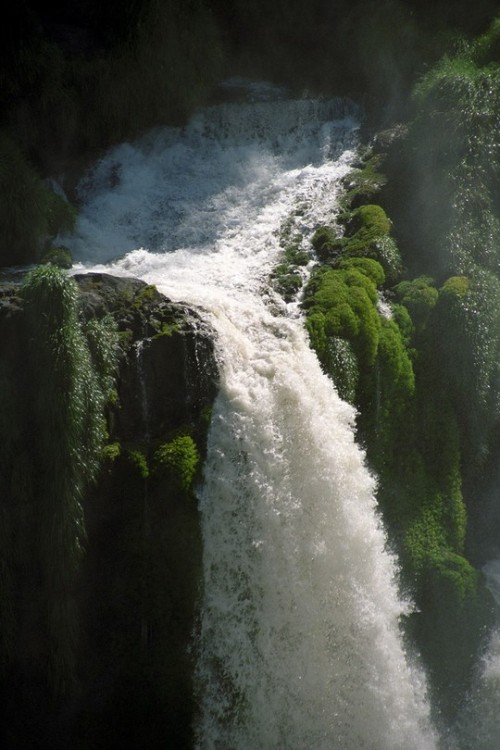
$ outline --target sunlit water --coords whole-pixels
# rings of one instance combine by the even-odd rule
[[[288,100],[281,91],[278,100],[218,105],[201,112],[186,128],[155,131],[139,143],[122,145],[107,155],[80,186],[84,207],[75,238],[66,239],[79,263],[74,270],[95,269],[119,275],[133,275],[155,285],[170,298],[195,305],[215,330],[221,382],[210,431],[204,485],[198,490],[204,549],[204,584],[196,642],[197,746],[202,750],[428,750],[437,746],[430,724],[424,676],[403,648],[398,625],[408,605],[400,599],[395,582],[397,565],[387,548],[375,501],[375,485],[353,436],[354,411],[341,400],[309,347],[298,305],[285,305],[270,288],[269,275],[280,256],[283,231],[301,232],[306,250],[315,227],[334,218],[340,181],[349,169],[357,143],[357,113],[353,105],[340,101]]]

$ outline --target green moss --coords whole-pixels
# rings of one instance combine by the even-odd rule
[[[323,262],[336,257],[341,251],[343,244],[333,228],[326,226],[320,226],[314,233],[311,239],[311,243],[315,251],[318,258]]]
[[[173,323],[162,322],[160,327],[156,334],[152,338],[154,339],[165,336],[169,337],[175,334],[180,332],[180,326],[179,322],[171,322]]]
[[[175,489],[186,493],[190,490],[198,468],[200,460],[199,452],[193,439],[188,435],[179,435],[169,442],[162,445],[155,451],[154,458],[154,471],[157,476],[168,478]]]
[[[145,480],[149,478],[150,472],[146,455],[142,451],[138,449],[129,449],[126,455],[129,462],[133,468],[137,471],[141,478]]]
[[[310,254],[306,251],[299,248],[301,247],[294,245],[289,246],[285,249],[284,256],[286,262],[294,266],[305,266],[310,262],[311,258]],[[299,238],[302,240],[302,237]]]
[[[408,310],[415,326],[420,328],[424,327],[428,320],[431,312],[436,304],[438,297],[438,290],[435,288],[433,279],[427,276],[421,276],[409,281],[402,281],[394,288],[398,299]]]
[[[342,399],[355,405],[358,393],[359,377],[359,371],[357,359],[349,340],[334,336],[325,337],[325,340],[322,358],[326,370],[332,378],[339,395]]]
[[[381,155],[374,155],[369,152],[363,160],[361,167],[353,169],[343,181],[346,191],[341,200],[341,209],[346,210],[355,208],[361,204],[370,203],[376,195],[386,183],[387,179],[379,170],[382,160]]]
[[[374,239],[389,234],[392,225],[384,210],[381,206],[374,204],[367,204],[361,206],[353,212],[347,228],[346,235],[352,239],[355,238],[361,242],[369,243]]]
[[[41,264],[46,264],[50,263],[64,269],[68,269],[72,267],[73,263],[71,253],[68,248],[60,246],[60,247],[52,246],[44,252],[40,260]]]
[[[468,278],[464,276],[454,276],[445,281],[440,291],[440,294],[453,296],[460,299],[464,298],[467,294],[470,288],[470,283]]]
[[[140,309],[145,303],[149,303],[157,299],[159,295],[158,288],[154,285],[146,285],[140,289],[135,296],[133,301],[133,305],[136,309]]]
[[[375,284],[372,277],[363,273],[363,264],[353,264],[348,262],[344,268],[332,269],[313,277],[310,287],[303,304],[306,311],[306,326],[312,343],[322,364],[326,369],[330,360],[328,341],[339,338],[347,340],[356,356],[360,370],[373,364],[377,351],[380,326],[380,321],[376,306],[378,298]],[[369,263],[365,266],[368,273],[380,279],[380,274],[376,266]]]
[[[296,296],[303,284],[302,276],[298,273],[287,273],[289,272],[280,273],[278,268],[273,276],[273,286],[283,298],[287,302],[292,301]]]
[[[339,269],[356,269],[360,271],[373,282],[377,288],[382,287],[385,281],[385,273],[380,263],[370,258],[362,257],[353,257],[351,258],[345,258],[340,261],[338,265]]]
[[[399,249],[393,237],[386,235],[375,240],[372,252],[370,255],[378,261],[384,270],[386,277],[386,281],[388,285],[392,285],[400,279],[403,273],[403,263]]]
[[[303,238],[301,234],[297,232],[293,232],[295,226],[293,215],[285,223],[281,230],[280,244],[284,248],[280,256],[280,261],[274,268],[271,274],[271,281],[274,288],[283,298],[287,302],[294,300],[303,285],[303,278],[300,268],[306,265],[311,261],[311,257],[309,253],[301,248]]]
[[[36,442],[28,442],[26,448],[37,479],[33,485],[25,485],[27,495],[24,499],[32,513],[20,521],[16,533],[31,538],[32,546],[25,560],[26,568],[35,571],[40,584],[39,623],[45,634],[34,657],[55,694],[70,691],[76,678],[76,658],[78,642],[78,621],[74,595],[86,539],[82,500],[89,483],[95,479],[101,462],[106,434],[104,411],[108,395],[92,358],[87,339],[79,321],[78,290],[76,282],[54,265],[38,266],[26,275],[21,291],[24,304],[24,334],[26,338],[25,373],[22,380],[23,400],[18,416],[25,429],[36,434]],[[11,470],[16,473],[20,460],[13,456]],[[31,522],[37,534],[32,536]]]
[[[121,454],[121,446],[119,442],[115,442],[107,444],[103,448],[103,460],[111,463],[115,461]]]

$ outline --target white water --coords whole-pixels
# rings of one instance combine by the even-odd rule
[[[408,607],[399,597],[395,582],[396,562],[388,552],[374,497],[375,485],[353,436],[354,410],[340,399],[309,348],[298,308],[281,303],[268,286],[268,275],[279,256],[279,228],[291,218],[304,237],[305,248],[316,225],[334,216],[339,180],[347,172],[357,140],[355,111],[337,102],[281,101],[222,105],[199,114],[186,130],[163,130],[150,135],[142,143],[120,146],[101,161],[82,187],[85,207],[76,238],[66,240],[83,267],[123,275],[132,274],[154,284],[170,298],[195,304],[216,330],[222,385],[214,408],[204,485],[199,494],[204,544],[204,594],[202,603],[196,681],[200,710],[196,728],[199,750],[429,750],[437,744],[429,724],[424,679],[403,649],[398,620]]]

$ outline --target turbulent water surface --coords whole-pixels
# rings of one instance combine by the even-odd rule
[[[327,750],[430,750],[438,745],[430,724],[424,676],[404,650],[398,624],[408,605],[400,599],[395,582],[396,562],[387,549],[375,502],[375,485],[353,436],[353,408],[341,401],[309,347],[297,303],[285,305],[269,285],[269,275],[283,250],[280,241],[286,232],[301,233],[306,251],[316,225],[334,218],[340,179],[349,169],[358,140],[357,111],[345,101],[296,100],[256,86],[251,101],[217,105],[199,113],[185,129],[159,129],[139,142],[113,149],[80,185],[84,205],[76,236],[68,241],[81,268],[140,277],[170,297],[197,306],[216,331],[222,382],[211,425],[204,486],[198,491],[204,543],[204,590],[197,641],[197,746],[202,750]]]

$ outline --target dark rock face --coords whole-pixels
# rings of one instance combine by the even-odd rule
[[[109,412],[109,441],[120,446],[120,456],[105,464],[100,480],[87,499],[86,517],[89,542],[84,573],[82,616],[92,656],[75,718],[75,727],[90,717],[93,728],[87,740],[98,743],[106,736],[122,747],[159,747],[192,748],[192,724],[195,709],[192,680],[194,664],[193,645],[201,571],[202,544],[195,491],[182,492],[154,469],[154,451],[178,433],[191,435],[202,459],[204,455],[209,412],[217,389],[217,370],[214,358],[212,333],[194,311],[166,300],[155,288],[133,279],[120,279],[100,274],[76,277],[81,293],[83,318],[111,314],[116,321],[120,339],[119,371],[116,386],[119,399]]]
[[[63,695],[53,695],[41,669],[24,665],[22,655],[15,655],[9,673],[0,674],[0,697],[3,704],[0,731],[1,748],[33,747],[54,750],[70,748],[192,748],[195,707],[193,692],[198,597],[200,590],[202,545],[195,488],[200,483],[211,407],[217,391],[217,373],[212,332],[197,312],[166,299],[155,288],[135,279],[116,278],[105,274],[76,275],[80,296],[81,323],[110,316],[118,329],[116,399],[108,406],[107,423],[108,440],[98,481],[88,487],[83,501],[86,531],[86,543],[75,597],[78,609],[79,648],[74,685]],[[5,371],[15,391],[15,374],[22,366],[26,332],[18,284],[0,284],[0,347]],[[172,444],[180,434],[200,456],[196,476],[189,488],[178,486],[168,474],[157,469],[156,452],[162,446]]]
[[[217,369],[214,358],[212,333],[197,313],[183,305],[171,303],[153,287],[139,280],[94,273],[74,276],[80,288],[83,318],[87,319],[110,314],[116,321],[120,335],[120,359],[117,385],[119,406],[110,414],[110,438],[130,442],[156,441],[164,439],[175,429],[188,425],[194,428],[201,412],[212,403],[217,387]]]

